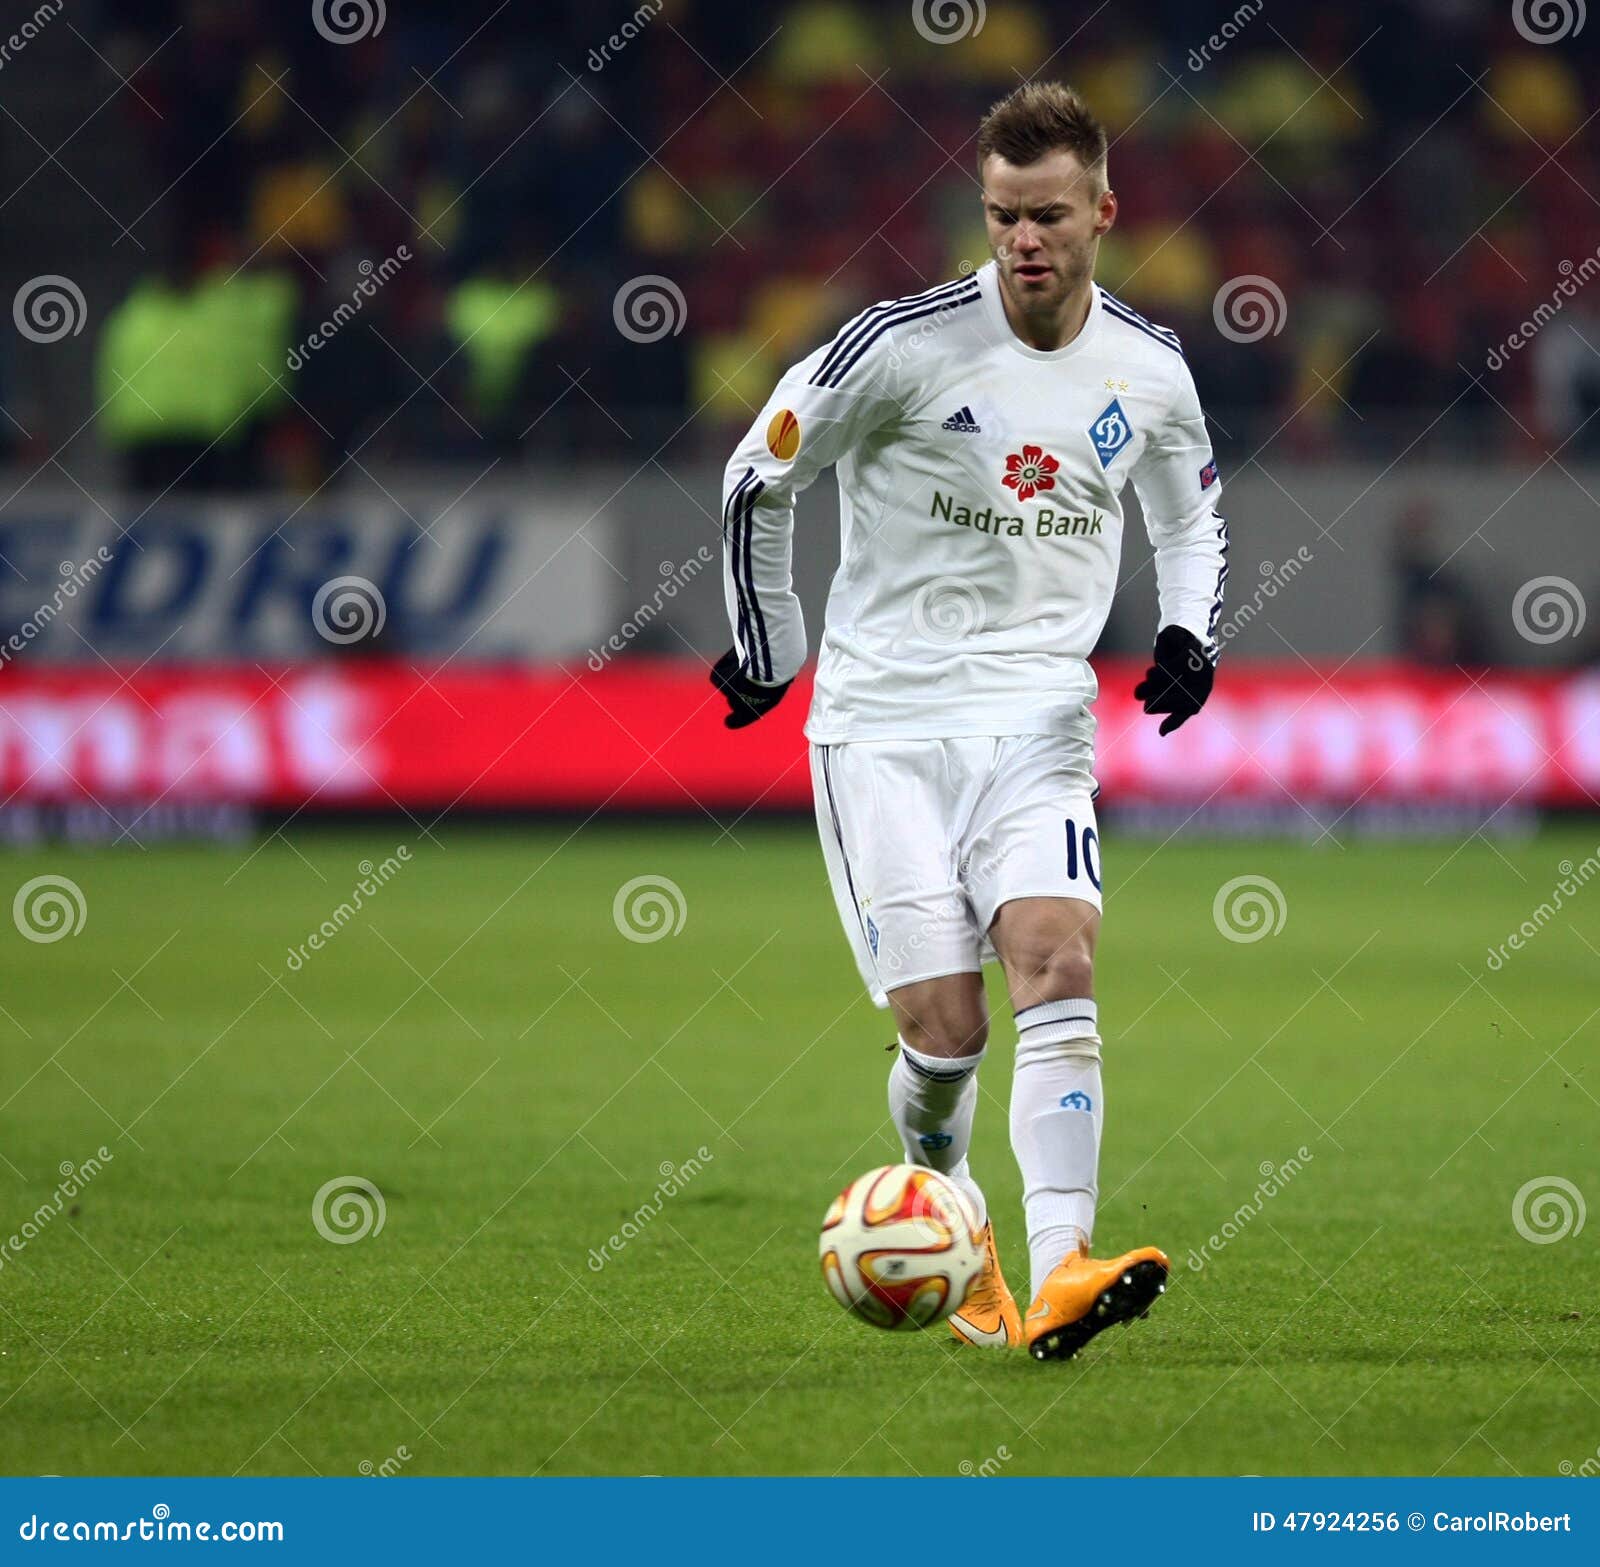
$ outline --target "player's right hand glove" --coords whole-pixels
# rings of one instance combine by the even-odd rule
[[[710,675],[711,682],[727,701],[730,709],[723,721],[728,729],[739,729],[754,723],[777,706],[793,681],[769,685],[750,680],[743,672],[737,650],[729,649],[713,666]]]
[[[1214,667],[1197,638],[1182,626],[1168,625],[1159,631],[1154,647],[1154,662],[1133,692],[1135,699],[1142,702],[1146,713],[1167,715],[1159,727],[1159,734],[1165,736],[1200,711],[1210,694],[1214,679]]]

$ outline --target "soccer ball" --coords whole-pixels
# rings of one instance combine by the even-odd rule
[[[836,1300],[861,1320],[883,1329],[920,1329],[943,1320],[962,1305],[970,1285],[984,1267],[985,1249],[973,1205],[946,1176],[926,1168],[904,1164],[875,1168],[853,1181],[832,1202],[823,1221],[819,1248],[823,1277]]]

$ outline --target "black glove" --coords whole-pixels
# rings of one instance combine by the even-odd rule
[[[763,685],[749,679],[744,673],[736,650],[730,650],[719,659],[710,672],[710,681],[728,702],[730,710],[723,720],[728,729],[743,728],[755,722],[777,706],[793,681],[772,685]]]
[[[1160,726],[1159,734],[1165,736],[1200,711],[1211,693],[1214,677],[1214,666],[1193,634],[1178,625],[1168,625],[1159,631],[1154,647],[1154,662],[1133,692],[1135,699],[1142,702],[1146,713],[1167,715]]]

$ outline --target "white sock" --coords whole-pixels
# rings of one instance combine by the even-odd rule
[[[949,1177],[976,1207],[980,1225],[987,1223],[987,1206],[981,1189],[969,1173],[967,1157],[977,1097],[977,1073],[984,1051],[957,1058],[943,1058],[919,1053],[901,1041],[888,1081],[889,1109],[909,1163],[931,1168]]]
[[[1032,1296],[1036,1298],[1047,1274],[1077,1248],[1091,1240],[1098,1185],[1098,1165],[1103,1113],[1097,1010],[1094,1001],[1082,998],[1044,1002],[1016,1013],[1019,1035],[1010,1112],[1012,1145],[1024,1183],[1024,1203],[1030,1255]]]

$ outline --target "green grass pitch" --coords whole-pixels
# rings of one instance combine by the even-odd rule
[[[33,876],[68,876],[82,891],[88,918],[78,934],[37,944],[0,921],[0,1470],[22,1474],[709,1474],[1557,1474],[1600,1448],[1600,1221],[1546,1244],[1522,1238],[1512,1204],[1526,1182],[1555,1176],[1600,1201],[1599,880],[1493,972],[1485,959],[1596,846],[1591,824],[1515,844],[1171,842],[1108,836],[1108,908],[1098,972],[1109,1104],[1097,1251],[1160,1243],[1175,1259],[1173,1286],[1145,1322],[1109,1333],[1066,1365],[955,1348],[945,1333],[882,1335],[847,1318],[824,1292],[815,1257],[817,1224],[832,1193],[861,1169],[898,1158],[884,1119],[887,1024],[858,991],[809,828],[785,825],[450,827],[432,842],[401,827],[308,831],[246,847],[46,851],[5,858],[4,904]],[[1000,1011],[986,1065],[973,1168],[988,1190],[1012,1284],[1026,1289],[1025,1246],[1004,1117],[1014,1032]],[[617,889],[641,875],[670,878],[685,899],[682,930],[651,943],[624,940],[612,918]],[[1224,940],[1212,918],[1218,888],[1247,873],[1282,888],[1286,923],[1254,943]],[[349,1245],[324,1240],[311,1213],[323,1183],[354,1174],[383,1193],[383,1229]],[[398,843],[414,856],[298,971],[286,958]],[[113,1156],[53,1214],[58,1169]],[[1294,1158],[1303,1166],[1266,1198],[1260,1171]],[[661,1168],[701,1163],[660,1199]]]

